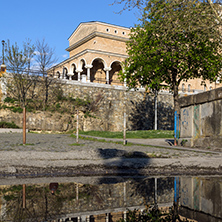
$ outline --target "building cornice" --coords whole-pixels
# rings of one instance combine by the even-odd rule
[[[117,28],[125,29],[126,31],[130,30],[130,28],[121,26],[108,23],[96,21],[91,21],[89,22],[84,22],[80,23],[77,27],[69,37],[68,40],[70,40],[70,38],[82,27],[80,26],[87,25],[97,24],[100,25],[106,25],[110,27]]]
[[[94,32],[87,36],[75,43],[70,46],[66,49],[66,51],[70,51],[69,52],[76,48],[95,37],[101,37],[105,38],[119,41],[126,42],[130,39],[126,37],[115,36],[117,35],[108,34],[100,32],[94,31],[96,32]]]

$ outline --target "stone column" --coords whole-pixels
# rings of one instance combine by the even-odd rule
[[[71,73],[68,73],[67,75],[69,76],[69,80],[72,80],[72,76],[75,74]]]
[[[127,86],[126,79],[125,77],[124,82],[124,87],[126,87]]]
[[[85,67],[87,70],[87,82],[90,82],[90,69],[94,66],[90,65],[85,65]]]
[[[109,83],[109,70],[110,72],[112,68],[107,67],[103,69],[105,70],[103,71],[106,71],[106,81],[108,85]]]
[[[106,213],[106,220],[104,221],[109,222],[109,213]]]
[[[83,70],[76,70],[76,71],[78,74],[78,81],[80,81],[80,75]]]

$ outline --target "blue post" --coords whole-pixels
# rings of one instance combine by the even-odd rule
[[[177,111],[175,111],[174,116],[174,144],[176,147],[177,143],[176,137],[177,135]]]
[[[175,177],[174,180],[174,203],[177,204],[178,204],[179,194],[179,177]]]

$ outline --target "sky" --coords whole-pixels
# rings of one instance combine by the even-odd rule
[[[118,13],[123,7],[123,5],[111,5],[114,0],[30,0],[0,0],[1,17],[0,28],[0,41],[9,39],[11,44],[17,43],[21,49],[23,43],[27,38],[31,39],[33,44],[38,40],[42,40],[44,38],[51,48],[55,48],[55,54],[58,59],[58,63],[68,58],[69,53],[65,50],[68,46],[68,39],[69,37],[81,22],[98,21],[126,27],[132,27],[138,23],[139,14],[137,10],[125,11],[120,14]],[[2,53],[2,43],[0,49],[0,56]]]

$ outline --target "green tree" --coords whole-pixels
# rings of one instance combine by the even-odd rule
[[[129,57],[126,61],[125,72],[120,74],[122,81],[126,79],[127,85],[131,88],[136,88],[142,85],[148,88],[155,89],[163,83],[173,91],[174,97],[174,109],[179,112],[178,95],[178,89],[179,85],[182,80],[188,80],[192,78],[202,78],[205,80],[215,81],[222,67],[220,51],[221,51],[221,43],[220,30],[215,25],[215,16],[208,6],[203,5],[202,2],[195,1],[185,1],[178,3],[165,1],[151,0],[147,2],[141,22],[142,23],[131,30],[130,40],[127,44],[127,50]],[[188,25],[187,20],[191,21]],[[202,28],[208,26],[208,29]]]
[[[123,9],[118,13],[122,13],[125,10],[132,10],[133,8],[137,8],[141,10],[142,9],[146,6],[147,2],[147,0],[114,0],[113,4],[121,4],[123,5]],[[222,21],[221,14],[221,9],[222,1],[220,0],[213,1],[211,0],[202,0],[204,1],[200,1],[206,6],[211,6],[209,7],[211,11],[217,19],[217,24],[220,23],[221,25]],[[174,3],[172,2],[179,4],[183,1],[180,0],[171,0],[171,3]],[[190,23],[188,22],[190,21],[186,20],[187,23]],[[159,11],[156,11],[156,13],[159,13]],[[189,1],[192,2],[194,1]]]

